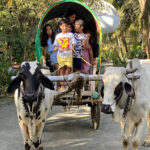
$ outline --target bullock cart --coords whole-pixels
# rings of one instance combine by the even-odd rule
[[[79,74],[73,73],[67,76],[56,76],[52,75],[48,76],[50,80],[54,82],[54,83],[61,82],[63,81],[68,83],[68,89],[67,91],[60,92],[60,96],[56,98],[55,97],[54,105],[61,105],[67,107],[65,106],[78,105],[76,106],[84,105],[88,105],[91,109],[91,115],[93,126],[94,129],[98,129],[100,120],[101,105],[101,99],[96,89],[96,81],[101,79],[99,75],[100,71],[100,52],[102,41],[102,34],[99,20],[98,19],[94,12],[86,5],[76,0],[62,0],[55,3],[48,7],[48,8],[43,14],[43,15],[40,20],[39,23],[36,35],[35,46],[36,53],[37,59],[40,64],[42,64],[42,49],[40,41],[41,34],[41,30],[46,23],[53,23],[66,15],[69,11],[69,10],[73,10],[76,14],[76,19],[83,19],[85,23],[85,32],[90,32],[92,41],[91,44],[95,61],[94,65],[91,65],[91,74],[88,75],[84,74]],[[68,94],[63,95],[65,92]],[[76,86],[72,85],[75,83]]]
[[[100,75],[87,75],[79,73],[74,73],[67,76],[48,76],[49,79],[54,82],[67,81],[68,83],[68,89],[65,90],[60,92],[59,93],[55,99],[53,105],[61,105],[65,107],[69,107],[74,105],[79,106],[83,105],[87,105],[90,107],[91,111],[91,116],[93,127],[94,129],[98,129],[100,121],[101,105],[102,100],[99,93],[96,91],[94,85],[95,85],[95,81],[97,81],[101,80],[102,76]],[[91,82],[90,90],[85,90],[86,82],[88,82],[86,81]],[[71,83],[68,82],[71,81]]]

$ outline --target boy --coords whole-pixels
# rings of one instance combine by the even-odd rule
[[[57,59],[59,66],[60,70],[59,68],[59,75],[62,76],[67,75],[71,73],[72,63],[72,49],[74,49],[75,42],[74,35],[72,33],[68,32],[68,24],[69,24],[67,20],[66,19],[62,19],[60,22],[60,28],[62,32],[58,34],[57,35],[54,42],[54,51],[58,51],[57,55]],[[60,90],[64,89],[65,85],[62,81],[61,85]]]
[[[73,62],[74,72],[81,72],[82,66],[82,61],[81,57],[83,56],[83,49],[86,48],[87,48],[87,46],[86,41],[85,43],[87,36],[86,38],[86,34],[83,33],[83,31],[85,24],[83,20],[79,19],[80,20],[76,20],[75,23],[75,28],[76,34],[75,32],[74,36],[76,40],[75,50],[73,58]]]

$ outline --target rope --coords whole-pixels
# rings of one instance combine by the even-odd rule
[[[86,63],[91,66],[94,66],[91,64],[82,57],[81,58],[80,54],[78,54],[73,48],[72,50],[76,55],[77,53],[77,57],[78,56]]]
[[[78,56],[86,63],[91,66],[94,66],[92,64],[87,61],[82,57],[79,55],[81,54],[79,54],[73,49],[71,50]],[[59,72],[60,67],[61,68],[65,66],[60,66],[59,68],[50,74],[50,75],[54,75],[58,70]]]
[[[133,102],[132,104],[133,101],[133,99],[135,104],[135,99],[132,97],[128,95],[128,97],[127,97],[125,106],[122,116],[124,119],[126,118],[127,114],[130,110],[132,106]],[[135,95],[135,91],[134,80],[134,73],[131,80],[131,82],[133,87],[133,91]],[[130,61],[129,66],[130,64],[130,69],[134,68],[133,67],[132,61]]]
[[[66,82],[69,89],[72,89],[69,84],[69,82],[67,76],[64,76],[65,82]]]
[[[65,66],[61,66],[59,67],[58,68],[58,69],[51,73],[50,74],[50,75],[54,75],[58,70],[59,72],[59,68],[60,69]]]

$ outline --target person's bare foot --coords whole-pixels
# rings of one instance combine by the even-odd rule
[[[63,87],[62,85],[59,89],[59,91],[61,91],[65,89],[64,85]]]

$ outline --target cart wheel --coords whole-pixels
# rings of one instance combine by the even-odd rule
[[[94,130],[98,129],[99,128],[100,120],[101,107],[101,103],[99,101],[98,103],[91,106],[91,117]]]

